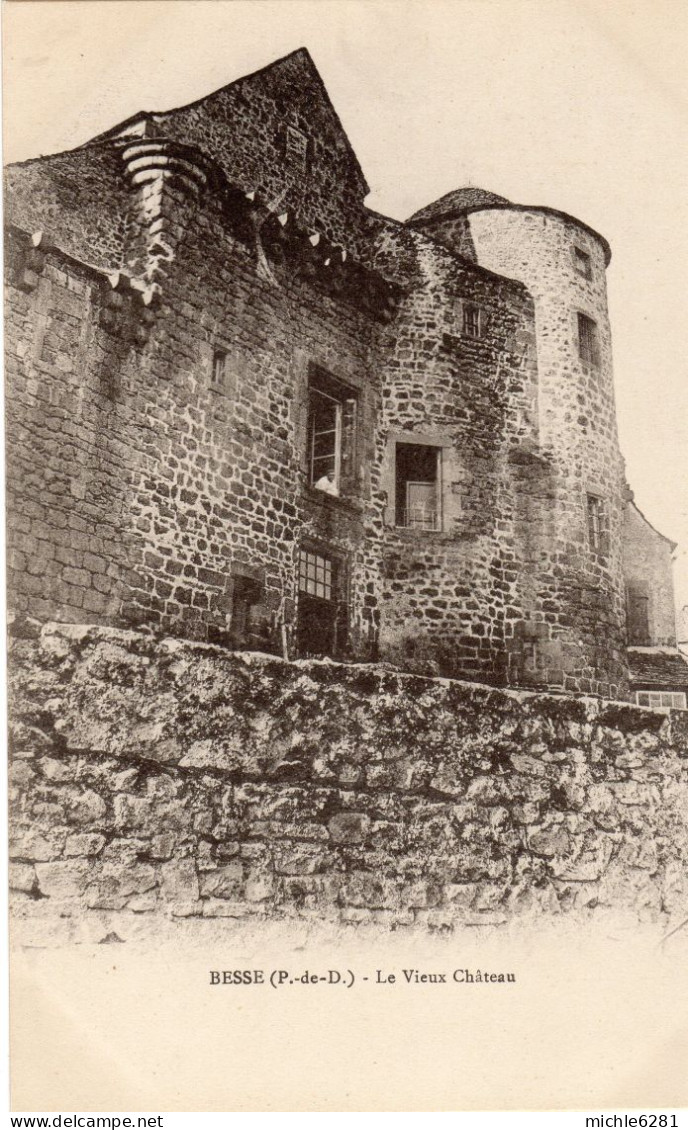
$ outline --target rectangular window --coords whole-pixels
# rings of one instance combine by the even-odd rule
[[[686,692],[647,691],[636,691],[636,701],[638,705],[665,710],[675,709],[686,710]]]
[[[574,249],[574,268],[577,274],[589,281],[592,277],[592,265],[590,255],[586,252],[576,246]]]
[[[308,147],[308,140],[307,135],[295,127],[287,125],[285,139],[285,152],[286,160],[290,163],[305,171],[307,167]]]
[[[600,555],[605,552],[605,517],[603,500],[595,495],[587,494],[587,519],[589,548],[592,552]]]
[[[475,338],[481,338],[483,331],[483,315],[480,307],[473,304],[465,304],[463,308],[463,333],[467,336]]]
[[[232,601],[230,632],[233,643],[237,646],[254,647],[259,645],[267,630],[263,615],[264,611],[262,604],[263,596],[263,587],[260,581],[249,576],[236,575],[233,580]]]
[[[440,486],[441,466],[441,448],[419,444],[397,443],[395,468],[396,490],[395,523],[399,527],[435,531],[441,529]]]
[[[300,591],[325,600],[332,600],[332,560],[318,554],[303,550],[300,554],[299,573],[299,587]]]
[[[348,615],[341,570],[334,559],[321,552],[305,548],[300,550],[299,563],[299,589],[297,630],[298,652],[301,657],[340,654],[345,646],[347,637]]]
[[[218,349],[214,351],[211,378],[211,383],[214,388],[223,388],[225,384],[227,355],[225,351]]]
[[[308,449],[308,480],[311,487],[331,495],[337,495],[349,492],[353,485],[355,436],[356,424],[356,398],[349,389],[325,373],[318,371],[312,374],[309,386]]]
[[[629,646],[650,646],[649,609],[649,594],[647,585],[641,584],[628,585],[627,592],[627,637]]]
[[[579,312],[577,316],[578,326],[578,346],[580,359],[585,364],[593,366],[599,365],[599,349],[596,323],[586,315]]]

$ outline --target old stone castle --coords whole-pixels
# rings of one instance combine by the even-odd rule
[[[191,105],[165,113],[142,113],[78,148],[8,169],[7,410],[9,588],[13,609],[40,619],[141,628],[245,650],[390,661],[400,667],[493,684],[633,698],[644,705],[685,706],[688,667],[676,649],[669,541],[653,529],[632,502],[617,441],[605,275],[611,252],[603,236],[555,208],[517,205],[479,188],[458,189],[400,223],[365,208],[368,185],[309,55],[303,49]]]

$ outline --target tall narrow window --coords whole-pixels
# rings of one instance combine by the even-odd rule
[[[649,609],[649,592],[646,584],[638,583],[629,585],[627,591],[627,632],[628,644],[632,646],[650,646]]]
[[[263,594],[263,588],[260,582],[253,578],[239,575],[234,578],[232,598],[231,625],[230,630],[233,641],[239,646],[255,646],[258,630],[263,628],[257,615],[257,610],[261,605]]]
[[[590,255],[580,248],[574,247],[573,252],[574,264],[574,268],[577,274],[589,281],[592,277],[592,267]]]
[[[397,443],[396,448],[396,525],[400,527],[433,531],[441,529],[440,492],[441,448],[417,444]]]
[[[477,338],[482,337],[483,327],[483,319],[482,312],[479,306],[472,304],[465,304],[463,308],[463,333],[467,336]]]
[[[226,364],[227,356],[225,351],[217,349],[213,355],[213,362],[211,376],[211,383],[214,388],[223,388],[225,384],[226,372]]]
[[[348,389],[327,374],[318,371],[312,375],[309,388],[308,456],[309,484],[316,489],[332,495],[338,495],[351,489],[354,459],[356,414],[356,399]]]
[[[287,126],[285,137],[285,155],[287,162],[304,172],[307,170],[308,158],[308,140],[307,135],[297,128],[293,126]]]
[[[598,495],[587,494],[587,520],[589,549],[596,554],[603,554],[605,545],[604,507],[603,501]]]
[[[578,346],[580,359],[585,364],[593,366],[599,365],[599,348],[596,322],[582,313],[578,313],[577,317],[578,325]]]
[[[304,548],[300,550],[299,565],[298,641],[299,656],[339,654],[345,645],[347,636],[347,608],[343,593],[341,570],[333,559],[324,553]]]

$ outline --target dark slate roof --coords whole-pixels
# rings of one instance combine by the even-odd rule
[[[464,187],[449,192],[434,202],[422,208],[412,215],[408,222],[426,221],[462,212],[468,208],[484,206],[488,204],[510,204],[507,199],[490,191],[477,187]]]
[[[688,661],[678,650],[654,648],[628,648],[628,654],[631,685],[633,689],[649,689],[654,688],[688,690]]]
[[[447,194],[413,214],[406,222],[411,227],[423,227],[459,217],[476,211],[508,209],[515,212],[534,212],[546,215],[551,215],[572,223],[586,231],[602,245],[606,266],[611,261],[611,249],[607,240],[590,226],[568,213],[547,206],[514,204],[505,198],[486,190],[468,187],[456,190]]]

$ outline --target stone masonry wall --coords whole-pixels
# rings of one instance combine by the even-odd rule
[[[88,626],[45,625],[19,618],[11,640],[11,879],[15,915],[24,919],[23,937],[50,924],[76,932],[86,916],[125,940],[143,915],[224,918],[290,916],[435,928],[504,923],[514,915],[570,914],[587,918],[620,911],[667,927],[684,917],[688,906],[686,810],[688,799],[686,718],[616,703],[532,695],[395,673],[382,667],[307,661],[292,663],[256,653],[229,654],[211,646]]]
[[[176,207],[184,236],[167,268],[162,295],[154,308],[144,308],[136,291],[116,294],[118,305],[109,308],[111,289],[106,276],[53,248],[31,291],[8,281],[8,464],[10,587],[12,606],[47,617],[131,625],[152,624],[197,639],[227,638],[234,567],[256,569],[264,583],[267,614],[292,624],[296,602],[297,548],[300,531],[341,550],[352,562],[351,614],[354,625],[363,624],[364,592],[370,580],[361,524],[370,482],[363,475],[355,506],[342,502],[334,521],[323,518],[321,503],[304,492],[305,412],[309,367],[314,362],[360,389],[361,423],[369,428],[375,393],[368,388],[369,348],[376,327],[361,312],[327,297],[276,267],[271,280],[257,275],[256,250],[234,238],[216,201],[208,197],[198,210],[182,199]],[[213,350],[226,350],[226,379],[223,387],[212,387]]]
[[[542,453],[552,470],[541,497],[549,499],[533,529],[538,542],[541,600],[533,608],[531,642],[542,670],[540,680],[572,691],[620,697],[625,691],[625,605],[621,544],[624,502],[623,465],[618,446],[613,387],[611,341],[606,295],[605,248],[598,236],[573,219],[535,209],[490,207],[469,212],[463,219],[463,236],[458,219],[430,221],[429,233],[465,252],[469,238],[477,263],[527,284],[535,303],[539,393],[539,435]],[[591,552],[586,521],[587,494],[603,500],[604,552]],[[578,348],[578,314],[583,314],[596,324],[598,358],[594,363],[584,363]],[[586,278],[575,250],[588,257]]]
[[[537,381],[533,303],[524,287],[459,260],[416,232],[403,239],[414,244],[416,284],[401,304],[389,335],[389,348],[383,368],[383,407],[378,439],[386,497],[383,608],[381,654],[409,663],[435,651],[440,673],[505,682],[515,623],[523,618],[526,598],[523,544],[526,532],[519,513],[509,457],[537,447]],[[395,448],[398,443],[417,442],[441,447],[440,528],[435,531],[399,528],[395,516]],[[480,308],[481,336],[471,337],[464,330],[464,305]]]
[[[634,591],[646,599],[648,639],[628,638],[631,644],[643,643],[652,646],[676,647],[676,620],[672,568],[673,543],[653,529],[634,504],[630,503],[626,508],[623,538],[624,565],[626,581],[631,599]]]

